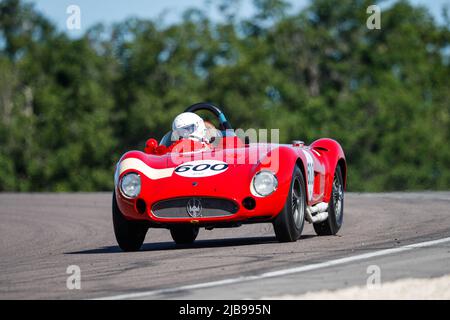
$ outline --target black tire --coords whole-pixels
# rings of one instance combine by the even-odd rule
[[[317,235],[321,236],[330,235],[336,235],[340,229],[343,223],[344,209],[344,189],[342,173],[341,168],[337,166],[333,180],[332,193],[329,204],[328,213],[328,217],[325,221],[313,224],[314,229]]]
[[[117,204],[116,199],[115,193],[113,193],[112,206],[112,210],[113,224],[115,236],[118,244],[121,249],[126,252],[134,251],[138,251],[141,247],[144,241],[148,228],[147,224],[139,221],[131,221],[126,219],[121,212]]]
[[[189,225],[182,225],[178,226],[175,226],[169,229],[172,237],[176,244],[190,244],[194,242],[198,235],[199,231],[199,227],[197,227]]]
[[[288,194],[286,202],[283,209],[278,215],[273,222],[274,229],[277,240],[281,242],[293,242],[300,238],[304,225],[306,209],[306,192],[304,179],[301,170],[296,166],[294,169],[290,186],[290,190]]]

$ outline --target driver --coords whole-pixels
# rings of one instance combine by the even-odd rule
[[[186,112],[178,115],[174,120],[172,124],[173,140],[187,139],[191,139],[196,141],[201,142],[209,143],[206,136],[206,128],[204,120],[196,114],[191,112]]]
[[[210,141],[207,137],[207,128],[204,121],[201,117],[194,113],[190,112],[185,112],[178,115],[174,120],[172,124],[172,141],[175,141],[171,147],[172,152],[176,150],[185,152],[190,149],[192,151],[200,149],[209,148]]]

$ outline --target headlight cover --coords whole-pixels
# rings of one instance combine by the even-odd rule
[[[139,175],[136,173],[128,173],[122,177],[120,184],[120,189],[123,195],[129,198],[135,198],[139,195],[141,187],[141,181]]]
[[[264,196],[263,197],[267,196],[271,194],[277,189],[278,185],[278,181],[276,177],[272,172],[268,171],[261,171],[257,173],[256,173],[254,177],[252,182],[254,191],[260,196]]]

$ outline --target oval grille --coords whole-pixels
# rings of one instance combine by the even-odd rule
[[[152,213],[156,216],[162,218],[193,218],[192,211],[189,215],[188,203],[195,201],[198,207],[199,200],[201,209],[194,212],[199,215],[194,216],[196,217],[214,217],[229,216],[234,214],[238,211],[239,207],[235,202],[227,199],[200,197],[188,197],[184,198],[178,198],[159,201],[152,206]]]

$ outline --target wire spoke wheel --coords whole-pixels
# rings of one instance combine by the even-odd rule
[[[296,166],[293,172],[289,190],[286,201],[283,208],[273,222],[274,229],[277,240],[281,242],[293,242],[300,238],[303,230],[306,210],[306,193],[305,184],[302,172],[298,166]]]
[[[337,176],[334,177],[333,186],[333,200],[335,211],[336,220],[339,221],[341,220],[342,212],[342,205],[344,196],[344,192],[343,187],[339,180]]]
[[[292,209],[294,220],[296,227],[300,229],[302,226],[304,219],[305,214],[303,205],[300,205],[303,203],[304,199],[302,198],[300,182],[297,177],[295,178],[292,189]]]

